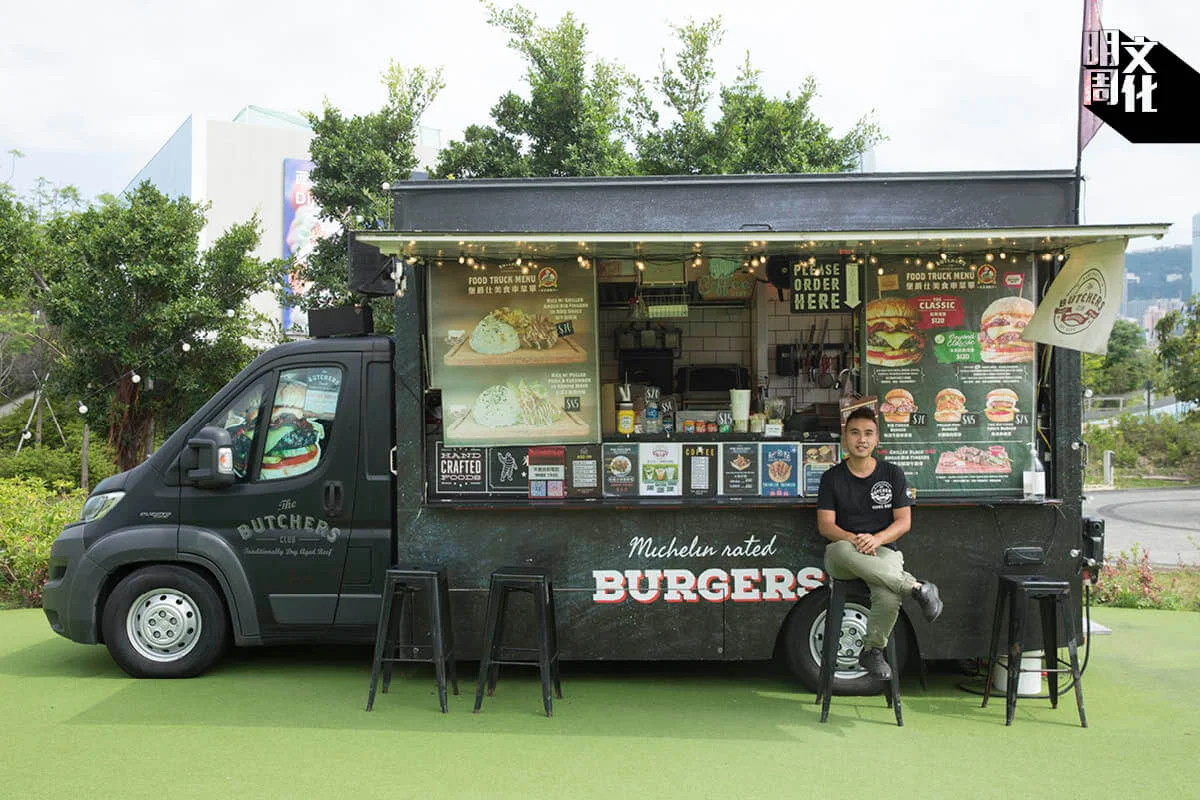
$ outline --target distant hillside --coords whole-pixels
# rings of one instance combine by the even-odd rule
[[[1191,277],[1191,245],[1177,245],[1149,250],[1126,252],[1125,266],[1128,277],[1126,284],[1126,300],[1150,300],[1164,298],[1189,299],[1193,292]]]

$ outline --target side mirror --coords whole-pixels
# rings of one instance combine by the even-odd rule
[[[232,441],[228,430],[215,426],[206,426],[194,437],[188,440],[183,456],[181,466],[184,480],[201,488],[220,489],[230,486],[235,482]]]

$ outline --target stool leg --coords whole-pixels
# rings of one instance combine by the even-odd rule
[[[900,665],[897,661],[897,656],[894,633],[888,637],[886,648],[886,656],[893,676],[887,683],[886,691],[889,706],[893,706],[898,727],[903,725],[900,686]]]
[[[502,647],[508,600],[511,589],[507,587],[501,587],[499,596],[495,633],[491,656],[492,662],[490,666],[486,692],[489,697],[493,695],[498,681],[499,665],[494,662],[500,659]]]
[[[446,660],[442,600],[438,585],[438,580],[435,576],[430,582],[428,596],[432,619],[431,630],[433,641],[433,657],[437,682],[440,707],[443,713],[448,712],[447,699]]]
[[[1044,662],[1047,678],[1050,700],[1052,708],[1057,708],[1058,698],[1058,661],[1057,626],[1056,619],[1060,595],[1043,597],[1038,600],[1043,636]]]
[[[998,652],[1004,608],[1008,595],[1004,584],[1001,580],[998,587],[994,612],[991,638],[988,655],[988,665],[986,674],[983,698],[981,708],[986,707],[990,698],[993,676]]]
[[[456,651],[447,578],[443,572],[438,575],[438,590],[444,611],[443,622],[445,629],[444,640],[446,644],[446,651],[451,688],[454,695],[459,695],[456,671]]]
[[[1022,639],[1024,619],[1028,602],[1026,594],[1019,589],[1014,589],[1010,602],[1009,621],[1009,636],[1006,697],[1006,727],[1011,725],[1015,714],[1023,649]]]
[[[543,583],[534,594],[535,613],[537,620],[537,634],[539,657],[539,669],[541,681],[544,709],[547,717],[551,717],[553,712],[551,686],[550,648],[549,623],[546,594],[547,588]]]
[[[401,633],[406,605],[411,610],[411,603],[405,603],[408,599],[409,587],[403,584],[397,584],[393,590],[392,599],[393,606],[388,639],[385,649],[386,653],[383,669],[383,677],[382,692],[387,693],[389,689],[393,670],[394,659],[401,655],[400,651],[402,646]],[[410,642],[412,641],[410,632]]]
[[[828,718],[841,629],[844,601],[840,587],[834,582],[830,589],[830,596],[827,609],[819,686],[822,706],[820,721],[824,723]]]
[[[1078,711],[1082,728],[1086,728],[1087,724],[1084,706],[1076,641],[1074,620],[1071,614],[1071,605],[1068,601],[1070,597],[1069,593],[1060,597],[1060,608],[1062,613],[1064,632],[1067,643]]]
[[[384,593],[381,598],[380,616],[377,625],[377,630],[369,689],[369,695],[365,710],[369,712],[372,708],[387,638],[388,627],[390,623],[390,612],[394,589],[391,579],[385,582]]]
[[[549,619],[550,651],[551,674],[556,698],[562,699],[559,651],[557,637],[557,626],[553,584],[547,581],[547,604]]]
[[[479,713],[483,700],[484,688],[488,676],[496,632],[496,618],[499,603],[498,590],[493,579],[489,590],[488,603],[485,621],[485,633],[481,654],[474,713]]]

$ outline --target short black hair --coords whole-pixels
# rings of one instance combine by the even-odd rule
[[[852,420],[859,419],[864,419],[870,421],[878,426],[877,415],[872,407],[864,405],[854,409],[847,416],[842,427],[848,426]]]

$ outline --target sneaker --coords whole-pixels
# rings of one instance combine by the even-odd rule
[[[892,676],[891,669],[886,660],[883,650],[879,648],[867,648],[860,653],[859,664],[872,676],[882,680],[890,680]]]
[[[943,610],[943,603],[937,586],[931,582],[926,581],[913,589],[912,594],[922,610],[924,616],[928,622],[933,622],[939,617]]]

